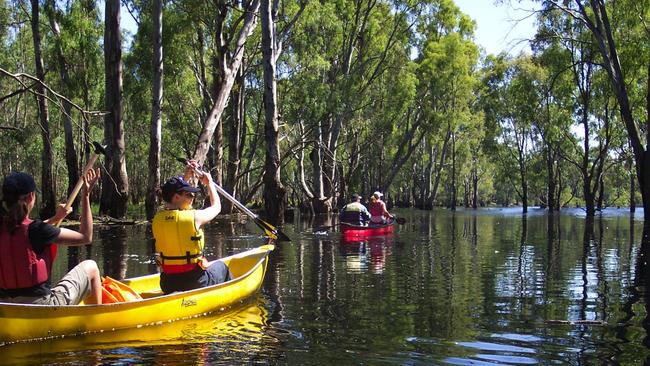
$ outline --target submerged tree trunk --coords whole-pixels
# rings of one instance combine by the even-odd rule
[[[120,0],[106,0],[105,7],[105,22],[104,45],[105,69],[106,78],[105,83],[105,107],[108,112],[104,120],[104,132],[105,140],[108,146],[107,150],[106,169],[109,174],[104,174],[102,178],[102,195],[100,205],[100,214],[107,214],[116,218],[121,218],[126,215],[128,199],[128,178],[126,169],[125,152],[124,127],[122,116],[122,73],[121,50],[120,15]]]
[[[476,210],[478,207],[478,187],[479,177],[477,164],[475,161],[474,166],[472,172],[472,208]]]
[[[150,129],[150,144],[148,158],[148,188],[145,202],[147,219],[152,219],[156,213],[157,201],[156,191],[160,184],[160,165],[162,121],[163,79],[163,46],[162,42],[163,0],[153,0],[153,10],[154,52],[153,69],[154,73],[152,91],[152,109]]]
[[[437,151],[434,147],[434,144],[430,144],[428,147],[428,160],[427,164],[425,168],[424,177],[424,181],[422,185],[421,193],[419,198],[421,210],[426,208],[431,209],[430,202],[427,197],[430,197],[433,183],[432,179],[433,173],[433,169],[437,155]]]
[[[431,204],[431,207],[434,207],[437,195],[437,192],[439,185],[441,175],[446,159],[447,151],[449,142],[451,138],[452,130],[451,132],[451,127],[448,123],[448,128],[445,137],[441,150],[440,155],[440,159],[437,165],[436,171],[436,175],[431,193],[429,200]]]
[[[577,9],[580,15],[579,19],[588,27],[594,37],[600,53],[603,58],[603,66],[607,72],[616,96],[621,116],[626,128],[630,142],[632,146],[636,165],[636,172],[643,201],[645,221],[650,220],[650,154],[644,147],[633,113],[622,67],[620,61],[612,27],[604,0],[589,0],[590,9],[581,4]],[[646,141],[650,141],[650,86],[650,72],[648,72],[646,84],[646,110],[647,114],[645,130],[646,134]],[[650,62],[648,62],[646,68],[650,71]],[[552,6],[560,6],[552,2]]]
[[[528,191],[527,170],[526,165],[524,161],[520,160],[519,168],[521,184],[522,191],[521,192],[522,208],[524,213],[527,213],[528,209]],[[523,157],[520,158],[523,159]]]
[[[456,138],[455,133],[452,133],[451,141],[452,141],[452,158],[451,181],[451,193],[450,210],[455,211],[457,207],[457,198],[456,175]]]
[[[42,142],[43,142],[41,184],[42,205],[39,215],[43,218],[54,216],[56,202],[55,199],[53,170],[53,157],[49,125],[49,118],[48,105],[46,97],[46,91],[42,83],[37,83],[36,87],[39,111],[38,110]],[[45,74],[41,50],[41,39],[39,19],[39,0],[31,0],[31,13],[32,17],[31,22],[34,50],[36,76],[41,82],[45,82]]]
[[[265,212],[270,221],[276,224],[282,224],[284,220],[284,214],[286,202],[286,190],[281,182],[280,171],[279,130],[278,122],[277,101],[275,43],[275,31],[274,14],[270,0],[262,0],[260,12],[262,29],[262,49],[264,69],[264,93],[266,149],[264,183]]]
[[[548,210],[551,213],[556,210],[556,200],[555,193],[556,189],[555,174],[555,160],[552,153],[552,149],[549,143],[545,143],[545,152],[547,176],[547,202],[546,202]]]

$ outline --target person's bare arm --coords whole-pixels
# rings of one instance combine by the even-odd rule
[[[221,203],[219,195],[218,195],[210,174],[206,172],[202,172],[202,174],[199,179],[201,183],[205,186],[208,192],[210,200],[210,206],[200,210],[195,210],[195,227],[200,228],[205,224],[209,222],[213,219],[220,213],[221,207]]]
[[[385,202],[382,201],[383,215],[386,217],[390,218],[394,217],[387,211],[387,208]]]
[[[90,193],[94,185],[101,175],[99,169],[94,170],[90,169],[83,177],[84,183],[82,187],[81,200],[81,210],[80,227],[79,231],[62,228],[60,233],[56,241],[58,244],[71,246],[88,244],[92,241],[93,233],[93,222],[90,201]]]

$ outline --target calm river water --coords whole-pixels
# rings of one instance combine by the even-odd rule
[[[359,242],[344,242],[336,229],[318,231],[313,229],[334,223],[326,218],[311,220],[296,218],[283,229],[294,241],[276,245],[260,295],[227,313],[156,327],[0,347],[1,364],[30,364],[41,363],[74,365],[139,364],[328,364],[491,365],[564,364],[581,365],[606,364],[638,365],[650,358],[650,294],[646,294],[646,284],[650,282],[650,240],[643,241],[643,221],[623,211],[611,211],[588,222],[579,211],[568,211],[552,218],[537,209],[523,217],[517,208],[457,212],[405,210],[396,211],[407,220],[390,236],[373,238]],[[60,251],[55,270],[57,279],[81,256],[97,260],[103,273],[117,278],[132,277],[157,271],[151,260],[151,235],[147,225],[96,227],[94,245],[77,251]],[[243,218],[237,222],[220,219],[206,231],[209,258],[221,257],[266,243],[258,228]]]

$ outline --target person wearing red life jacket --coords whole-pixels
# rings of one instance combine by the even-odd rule
[[[213,285],[230,280],[233,276],[224,262],[216,261],[209,266],[204,254],[204,235],[202,227],[216,217],[221,209],[221,202],[209,173],[203,172],[199,175],[199,180],[207,189],[210,200],[210,206],[202,209],[193,209],[192,205],[195,195],[200,189],[189,184],[188,180],[192,177],[198,167],[197,162],[190,160],[186,167],[185,176],[173,177],[166,181],[158,193],[165,203],[165,209],[157,212],[152,221],[152,230],[155,241],[155,251],[160,267],[160,288],[166,294],[178,291],[184,291]]]
[[[71,209],[66,210],[64,204],[59,205],[54,216],[46,221],[29,219],[36,200],[36,183],[31,175],[20,172],[14,172],[5,177],[2,187],[2,199],[0,207],[0,302],[58,305],[75,305],[84,300],[86,304],[101,304],[101,280],[99,270],[95,261],[89,260],[82,261],[51,287],[51,276],[52,264],[55,258],[57,245],[78,246],[92,242],[93,226],[89,195],[101,172],[90,169],[83,177],[81,200],[81,221],[79,231],[55,227],[50,223],[57,223],[70,213]]]
[[[372,194],[369,210],[371,216],[370,220],[370,224],[380,225],[388,223],[388,219],[394,219],[394,216],[387,211],[385,202],[380,198],[384,195],[380,192],[377,191]]]

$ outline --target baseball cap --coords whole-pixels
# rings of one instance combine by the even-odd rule
[[[355,193],[351,195],[352,200],[362,199],[361,198],[361,196],[359,194]]]
[[[17,200],[21,196],[38,190],[35,182],[32,176],[28,174],[21,172],[14,172],[5,177],[2,188],[3,198],[5,201],[13,199]]]
[[[177,177],[173,177],[168,180],[164,184],[161,189],[163,198],[165,201],[170,202],[174,194],[181,192],[189,192],[194,193],[202,191],[200,188],[191,186],[181,175]]]
[[[374,196],[378,198],[383,196],[383,194],[381,192],[377,191],[376,190],[373,194]]]

